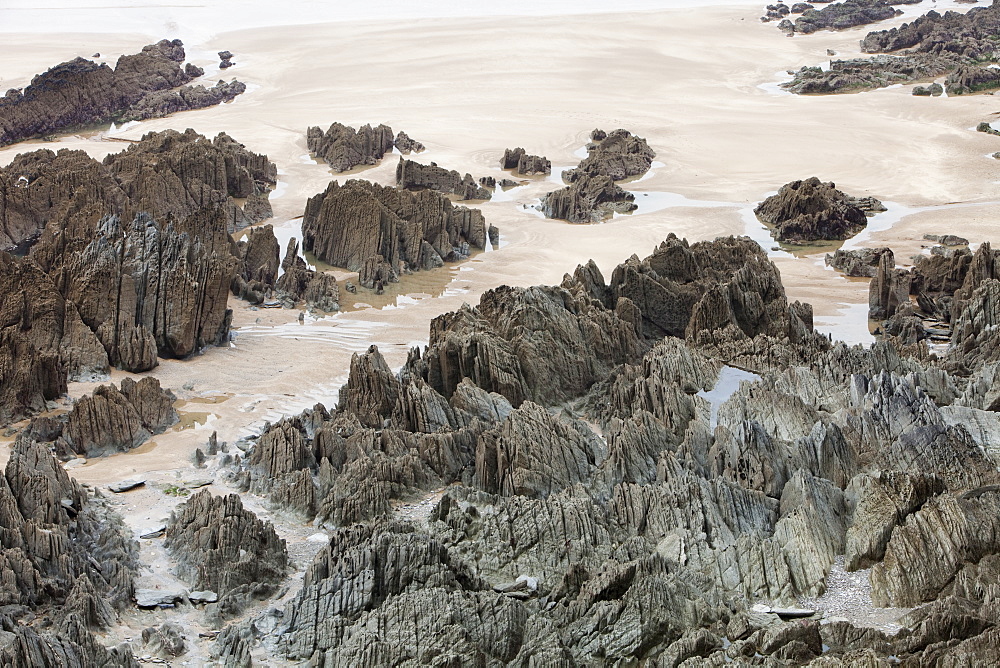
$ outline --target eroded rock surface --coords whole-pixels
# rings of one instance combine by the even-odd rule
[[[759,219],[775,229],[777,240],[785,242],[805,242],[819,240],[842,240],[851,237],[867,226],[867,215],[884,210],[879,201],[872,198],[859,199],[851,197],[836,188],[834,183],[823,183],[816,176],[805,180],[791,182],[781,187],[777,194],[766,199],[755,208],[754,212]]]
[[[320,127],[310,127],[307,132],[307,145],[310,152],[326,161],[334,172],[344,172],[360,165],[376,165],[385,154],[391,152],[394,146],[403,154],[407,154],[424,150],[423,144],[411,139],[405,132],[401,131],[394,137],[392,129],[384,124],[374,127],[366,125],[357,130],[352,127],[335,122],[324,132]]]

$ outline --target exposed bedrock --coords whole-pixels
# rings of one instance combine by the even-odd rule
[[[453,205],[446,196],[430,190],[414,192],[351,179],[342,185],[332,182],[326,191],[308,199],[303,220],[303,250],[314,253],[321,261],[353,271],[360,271],[359,281],[366,287],[397,280],[401,274],[442,266],[443,262],[459,260],[469,256],[472,248],[484,249],[487,237],[485,221],[480,210]]]
[[[993,650],[995,601],[986,582],[996,572],[998,471],[988,443],[1000,425],[989,412],[952,403],[984,401],[992,378],[975,358],[979,390],[947,371],[938,359],[886,339],[866,348],[836,344],[812,332],[809,307],[788,303],[776,270],[751,239],[726,239],[691,245],[671,237],[644,260],[629,259],[607,284],[594,262],[581,266],[558,287],[498,288],[483,295],[479,304],[434,319],[428,346],[394,371],[374,346],[353,357],[349,378],[332,410],[319,406],[266,427],[234,474],[239,484],[326,526],[334,535],[306,573],[304,584],[271,632],[242,621],[219,636],[219,656],[246,657],[257,636],[277,657],[333,665],[421,661],[430,656],[457,664],[571,665],[724,665],[760,656],[773,665],[879,665],[894,654],[911,663]],[[839,557],[850,569],[869,568],[877,604],[911,605],[930,600],[894,638],[856,622],[782,621],[799,597],[821,595]],[[733,373],[733,359],[758,374]],[[979,290],[993,285],[981,266]],[[753,610],[755,602],[776,609],[771,613]]]
[[[253,304],[260,304],[275,287],[278,277],[280,247],[270,224],[259,227],[251,228],[244,239],[239,242],[238,247],[241,264],[239,271],[232,283],[232,293]]]
[[[276,183],[276,166],[264,156],[253,153],[224,133],[210,140],[189,129],[183,133],[168,130],[158,133],[149,133],[121,153],[107,155],[102,164],[80,151],[61,150],[57,153],[46,149],[18,155],[9,166],[0,169],[0,246],[9,249],[20,247],[24,249],[40,237],[50,221],[64,225],[68,211],[91,209],[99,213],[98,217],[113,213],[129,219],[141,211],[159,218],[184,218],[207,208],[224,210],[230,232],[272,216],[266,192]],[[236,199],[246,200],[241,206]]]
[[[818,67],[803,67],[785,87],[796,93],[827,93],[852,92],[948,75],[945,86],[951,96],[997,88],[1000,84],[995,72],[984,65],[998,60],[995,36],[1000,33],[1000,7],[995,3],[987,6],[975,7],[965,13],[949,11],[942,14],[932,9],[924,15],[895,28],[870,32],[861,42],[862,52],[880,54],[873,57],[831,61],[828,71]],[[796,21],[796,29],[804,16]]]
[[[81,397],[67,414],[51,418],[37,418],[31,422],[26,432],[30,437],[51,446],[60,457],[95,457],[129,450],[142,444],[154,434],[159,434],[179,420],[173,405],[175,398],[172,392],[161,388],[159,381],[152,377],[145,377],[137,382],[129,378],[122,379],[120,388],[113,385],[98,386],[92,393]]]
[[[400,153],[407,154],[424,150],[424,146],[419,142],[413,140],[402,130],[394,138],[392,128],[382,124],[374,128],[370,125],[366,125],[357,130],[352,127],[335,122],[324,132],[320,127],[310,127],[307,132],[307,145],[310,152],[326,161],[334,172],[344,172],[360,165],[375,165],[396,146]]]
[[[400,158],[396,171],[396,185],[401,188],[412,190],[428,189],[448,194],[458,195],[460,200],[490,200],[493,194],[469,174],[462,175],[454,170],[448,170],[439,166],[433,162],[427,165]]]
[[[871,277],[875,276],[881,257],[887,253],[892,254],[891,248],[883,247],[877,248],[864,248],[846,251],[839,249],[833,253],[825,255],[825,264],[851,277]]]
[[[514,149],[506,149],[500,161],[501,168],[507,170],[513,170],[516,174],[523,175],[538,175],[551,173],[551,161],[543,156],[532,155],[527,153],[523,148],[519,147]]]
[[[646,173],[650,168],[655,154],[643,138],[638,137],[625,130],[620,129],[607,133],[596,129],[592,134],[593,143],[587,145],[588,155],[576,168],[564,172],[562,177],[571,184],[565,188],[548,193],[542,200],[540,207],[547,218],[558,218],[577,223],[599,222],[616,212],[625,213],[635,210],[634,195],[617,185],[617,181]]]
[[[227,342],[231,315],[226,301],[240,264],[235,245],[227,231],[224,211],[210,210],[173,222],[160,222],[143,213],[126,222],[114,215],[95,220],[90,210],[67,220],[61,231],[48,230],[32,254],[55,281],[67,300],[75,304],[85,325],[97,334],[112,364],[130,371],[146,371],[157,364],[157,356],[183,358],[209,346]]]
[[[853,198],[838,190],[833,183],[823,183],[816,176],[809,179],[791,182],[781,187],[777,194],[766,199],[755,208],[754,212],[761,221],[775,228],[777,241],[786,242],[805,242],[819,240],[843,240],[855,235],[867,225],[867,215],[886,210],[879,201],[872,198]]]
[[[138,666],[127,646],[107,648],[90,631],[102,631],[118,622],[118,612],[130,604],[138,565],[138,547],[119,517],[111,512],[104,502],[73,481],[46,448],[23,434],[15,442],[4,475],[0,479],[0,527],[4,548],[0,557],[0,574],[5,584],[3,591],[4,614],[0,616],[3,639],[0,643],[0,661],[10,666]],[[49,623],[42,633],[26,624],[36,615],[48,617]]]
[[[186,53],[180,40],[162,40],[158,43],[145,46],[140,53],[120,56],[114,68],[80,58],[62,63],[35,77],[24,90],[12,89],[0,100],[0,146],[32,138],[114,121],[139,120],[166,115],[173,112],[206,107],[229,101],[245,91],[245,85],[234,80],[230,83],[220,82],[212,88],[185,85],[204,72],[190,64],[182,68]]]
[[[172,514],[165,533],[164,544],[177,561],[177,574],[195,589],[215,592],[220,597],[219,606],[223,614],[239,612],[250,600],[263,600],[271,596],[286,576],[289,564],[285,541],[277,536],[272,525],[259,519],[255,514],[244,508],[239,495],[214,496],[206,489],[187,500],[179,510]]]
[[[892,18],[898,13],[891,5],[898,4],[911,4],[914,0],[899,2],[888,2],[884,0],[842,0],[844,1],[827,5],[820,9],[808,8],[794,21],[794,31],[805,34],[812,33],[823,29],[838,30],[876,22]]]
[[[276,291],[283,301],[289,300],[292,306],[299,301],[304,302],[305,308],[331,312],[340,311],[340,290],[334,275],[309,269],[305,262],[299,255],[299,244],[297,239],[293,238],[289,242],[281,267],[284,273],[280,276],[275,284]]]

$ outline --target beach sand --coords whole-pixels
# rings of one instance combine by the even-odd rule
[[[216,51],[232,50],[237,65],[223,74],[247,82],[250,90],[230,104],[141,123],[114,136],[135,139],[147,131],[191,128],[210,136],[223,131],[277,163],[281,185],[273,203],[276,225],[294,226],[307,198],[323,190],[335,175],[309,158],[304,135],[309,125],[386,123],[427,145],[427,152],[410,157],[481,176],[505,177],[496,164],[506,147],[520,146],[561,166],[574,166],[592,128],[625,128],[647,139],[662,166],[631,188],[637,193],[673,193],[720,206],[674,207],[619,217],[600,225],[575,225],[540,218],[528,209],[559,180],[535,178],[499,201],[477,205],[502,234],[501,249],[479,254],[466,263],[404,278],[400,298],[392,308],[357,310],[299,324],[296,311],[254,310],[233,298],[235,342],[184,361],[163,360],[151,373],[185,400],[221,396],[226,400],[197,406],[207,424],[165,433],[139,451],[91,461],[71,473],[82,481],[99,485],[143,474],[155,479],[197,475],[188,460],[214,429],[229,442],[322,400],[331,405],[348,372],[351,355],[376,343],[391,365],[401,365],[410,346],[425,344],[430,319],[476,301],[483,292],[496,286],[556,283],[579,264],[593,258],[606,276],[632,253],[644,257],[671,232],[694,242],[748,231],[747,210],[787,181],[817,175],[855,196],[870,195],[919,210],[871,236],[871,244],[893,246],[901,263],[921,250],[923,233],[958,233],[976,243],[994,240],[999,162],[985,156],[1000,149],[1000,138],[971,131],[978,122],[996,117],[1000,101],[983,95],[947,99],[912,97],[908,87],[852,95],[801,97],[774,92],[781,71],[826,62],[828,48],[850,58],[869,27],[790,38],[759,20],[759,3],[599,15],[393,19],[249,28],[233,31],[215,25],[206,41],[186,41],[189,59],[218,77]],[[73,56],[100,52],[108,62],[165,35],[143,30],[131,19],[103,33],[7,33],[0,55],[0,88],[26,84],[32,75]],[[813,303],[819,328],[854,343],[867,341],[867,282],[845,278],[823,267],[821,254],[800,258],[775,256],[790,298]],[[39,147],[82,149],[98,158],[125,147],[98,134],[22,144],[0,150],[0,164]],[[391,184],[397,157],[388,156],[380,166],[358,172],[358,176]],[[148,516],[163,514],[178,500],[161,494]],[[94,385],[73,384],[70,392],[77,397]],[[940,206],[958,202],[980,206]]]

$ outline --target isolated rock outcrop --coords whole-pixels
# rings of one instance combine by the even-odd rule
[[[360,282],[367,287],[373,287],[377,281],[396,281],[402,273],[441,266],[444,261],[454,261],[468,256],[472,248],[484,249],[486,241],[486,227],[481,211],[453,205],[444,195],[428,190],[414,192],[351,179],[341,186],[335,181],[323,192],[308,200],[303,221],[303,250],[314,253],[321,261],[353,271],[361,270]]]
[[[0,146],[39,136],[63,132],[76,127],[107,123],[113,120],[139,120],[183,110],[212,106],[232,99],[246,89],[242,83],[220,84],[210,90],[200,86],[183,86],[204,72],[192,66],[181,68],[186,53],[180,40],[162,40],[158,43],[145,46],[140,53],[120,56],[114,68],[80,58],[60,64],[33,78],[31,83],[22,90],[12,89],[0,100]]]
[[[627,178],[644,174],[651,166],[655,154],[645,140],[619,128],[609,134],[596,129],[592,134],[593,143],[587,145],[588,155],[576,168],[564,172],[562,177],[571,184],[565,188],[548,193],[542,200],[540,208],[547,217],[564,219],[574,223],[599,222],[616,212],[625,213],[635,209],[634,196],[614,183]]]
[[[274,288],[278,278],[280,248],[271,224],[249,230],[244,240],[239,242],[239,251],[241,258],[241,268],[232,283],[232,293],[254,304],[260,304]]]
[[[856,277],[871,277],[875,276],[881,257],[886,254],[891,254],[891,249],[884,247],[877,248],[864,248],[846,251],[839,249],[833,253],[825,255],[825,264],[849,276]]]
[[[809,34],[824,29],[839,30],[893,18],[898,13],[891,5],[898,3],[884,0],[841,0],[843,1],[827,5],[820,9],[808,8],[794,22],[794,31],[805,34]]]
[[[492,194],[489,190],[482,186],[468,173],[463,176],[457,171],[443,168],[432,162],[428,165],[424,165],[401,157],[396,170],[396,186],[410,190],[429,189],[445,193],[458,195],[461,200],[489,200]]]
[[[500,161],[501,168],[507,170],[513,170],[515,174],[524,175],[551,174],[551,161],[542,156],[528,154],[523,148],[518,147],[514,149],[506,149],[503,156]]]
[[[777,194],[766,199],[755,208],[754,212],[761,221],[775,228],[777,241],[804,242],[818,240],[842,240],[854,235],[867,225],[867,214],[884,209],[879,201],[871,198],[866,201],[850,197],[837,189],[833,183],[824,183],[814,176],[803,181],[793,181],[781,187]]]
[[[284,273],[278,278],[275,287],[279,294],[290,299],[294,302],[304,301],[306,308],[331,312],[340,311],[340,290],[334,275],[310,270],[299,254],[299,242],[294,238],[290,240],[281,266]]]
[[[407,154],[424,150],[423,145],[412,139],[402,130],[394,138],[392,128],[382,124],[374,128],[370,125],[366,125],[357,130],[352,127],[335,122],[324,132],[320,127],[310,127],[307,132],[307,145],[310,152],[326,161],[334,172],[347,171],[359,165],[375,165],[396,146],[400,153]]]

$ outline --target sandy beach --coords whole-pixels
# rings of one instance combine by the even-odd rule
[[[136,451],[89,462],[71,471],[78,480],[98,485],[140,475],[159,482],[196,475],[189,458],[214,430],[229,443],[319,401],[331,405],[347,375],[352,354],[376,343],[391,365],[402,364],[410,346],[426,344],[429,321],[502,284],[521,286],[558,282],[577,265],[593,258],[605,275],[632,254],[643,256],[670,233],[695,241],[761,230],[748,211],[784,183],[815,175],[856,196],[873,196],[913,212],[869,235],[865,245],[890,245],[902,265],[922,250],[924,233],[958,233],[976,244],[995,240],[994,213],[1000,200],[999,162],[986,156],[1000,149],[1000,138],[973,131],[978,122],[997,118],[1000,102],[986,94],[944,99],[913,97],[909,86],[850,95],[802,97],[779,92],[774,84],[789,77],[782,72],[825,62],[828,48],[844,58],[854,56],[869,27],[790,38],[758,20],[761,4],[676,6],[635,2],[612,14],[547,15],[521,8],[522,16],[441,16],[434,13],[320,23],[291,24],[325,13],[300,2],[276,26],[248,26],[245,18],[186,31],[163,7],[146,24],[125,10],[119,20],[84,21],[72,32],[46,32],[13,9],[0,9],[0,25],[6,47],[0,53],[0,89],[16,87],[58,62],[99,52],[106,63],[162,37],[181,37],[191,62],[206,68],[206,82],[237,77],[250,90],[230,104],[140,123],[117,132],[24,143],[0,150],[0,165],[36,148],[81,149],[98,158],[125,148],[118,139],[136,139],[151,130],[192,128],[210,137],[223,131],[278,164],[280,186],[271,196],[275,226],[294,236],[306,200],[339,176],[309,158],[304,133],[309,125],[385,123],[426,144],[427,151],[412,158],[479,176],[506,177],[497,164],[505,148],[520,146],[563,167],[574,166],[592,128],[625,128],[647,139],[662,166],[627,188],[654,203],[599,225],[576,225],[540,218],[531,208],[559,179],[538,177],[477,208],[501,231],[501,245],[464,263],[405,278],[386,308],[351,308],[337,315],[298,322],[298,311],[256,310],[233,298],[235,338],[229,348],[214,348],[185,361],[162,360],[152,374],[188,403],[180,410],[199,415]],[[803,257],[774,253],[790,298],[813,303],[818,329],[852,343],[867,343],[867,280],[847,279],[823,266],[822,254]],[[397,155],[355,176],[392,184]],[[165,513],[178,499],[154,493],[137,524]],[[220,75],[215,51],[232,50],[236,66]],[[92,390],[92,383],[71,385],[72,397]]]

